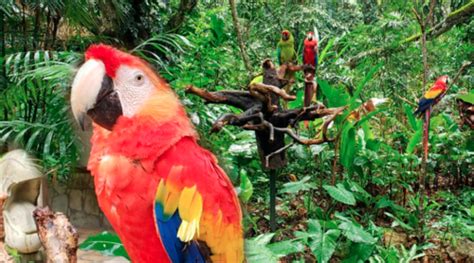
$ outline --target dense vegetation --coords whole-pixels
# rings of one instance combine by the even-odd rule
[[[154,65],[180,96],[201,135],[201,143],[215,153],[238,189],[243,203],[249,263],[283,259],[288,261],[403,262],[424,258],[435,261],[472,259],[474,248],[474,193],[473,189],[474,135],[468,125],[461,127],[456,99],[460,94],[471,93],[474,82],[472,66],[466,68],[440,104],[436,106],[431,119],[430,153],[423,182],[426,190],[420,211],[419,175],[422,171],[422,122],[413,115],[417,100],[436,77],[446,74],[454,78],[464,62],[473,59],[474,0],[400,1],[259,1],[237,1],[236,6],[244,50],[240,49],[229,3],[191,0],[169,1],[7,0],[0,4],[0,94],[0,140],[6,148],[20,146],[35,154],[41,161],[51,178],[63,180],[75,169],[83,147],[75,134],[68,103],[68,92],[75,67],[82,61],[82,53],[91,43],[104,42],[133,51]],[[388,98],[389,102],[355,125],[338,120],[329,131],[339,139],[334,142],[309,146],[295,145],[288,150],[289,165],[278,172],[277,231],[271,234],[268,225],[268,177],[257,156],[253,132],[227,126],[218,133],[209,133],[212,123],[223,113],[237,110],[226,106],[206,105],[198,98],[184,93],[184,87],[190,84],[213,91],[228,89],[245,89],[252,76],[260,73],[261,60],[275,57],[275,48],[282,29],[288,29],[294,34],[299,55],[305,34],[316,26],[321,37],[318,74],[319,100],[329,107],[351,105],[356,106],[370,98]],[[299,73],[292,91],[298,96],[289,107],[302,107],[303,78]],[[426,58],[425,65],[420,25],[415,13],[427,19]],[[313,138],[322,120],[314,120],[307,130],[301,126],[300,137]],[[443,32],[436,30],[438,25],[452,25]],[[244,64],[242,52],[249,60]]]

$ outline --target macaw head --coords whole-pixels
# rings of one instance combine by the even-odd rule
[[[311,41],[311,39],[312,41],[314,37],[314,33],[312,32],[308,32],[307,35],[307,39]]]
[[[71,105],[74,116],[82,128],[86,114],[97,124],[111,131],[119,116],[130,117],[147,115],[160,120],[171,119],[179,108],[182,107],[177,97],[165,81],[156,74],[147,63],[139,58],[107,45],[100,44],[90,46],[85,54],[85,62],[79,69],[72,83],[71,100]]]
[[[439,86],[443,88],[443,89],[447,89],[447,87],[449,83],[449,76],[445,75],[439,77],[438,78],[435,83],[436,86]]]
[[[292,34],[287,30],[283,30],[281,34],[281,36],[282,40],[286,41],[287,40],[290,38],[290,34]]]

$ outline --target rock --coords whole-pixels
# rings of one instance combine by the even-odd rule
[[[100,213],[100,211],[95,194],[95,192],[91,190],[89,190],[85,192],[84,207],[84,211],[88,214],[97,215],[97,217]]]
[[[52,203],[52,208],[54,211],[58,211],[67,214],[68,208],[68,197],[66,194],[62,194],[53,198]]]
[[[389,229],[384,232],[383,239],[384,245],[387,247],[391,245],[403,245],[408,241],[408,237],[407,234],[403,233],[400,233]]]
[[[101,227],[100,221],[100,217],[98,216],[85,214],[83,211],[71,210],[70,213],[70,219],[73,224],[78,227],[98,228]]]
[[[73,189],[75,190],[70,190],[69,195],[69,208],[77,210],[82,210],[82,192],[79,190]]]

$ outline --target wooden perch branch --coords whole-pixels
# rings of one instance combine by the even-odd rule
[[[280,167],[284,161],[282,155],[289,146],[285,145],[284,138],[284,134],[288,135],[297,143],[306,145],[319,144],[332,141],[327,134],[329,124],[340,114],[346,109],[346,107],[332,108],[327,108],[321,104],[317,104],[297,109],[290,109],[286,110],[279,108],[278,98],[293,99],[285,91],[272,85],[262,84],[252,86],[257,90],[263,94],[275,96],[278,100],[272,102],[277,106],[278,110],[272,109],[265,105],[267,101],[251,95],[250,91],[223,91],[209,92],[193,86],[186,86],[186,92],[197,95],[202,98],[208,103],[215,103],[231,105],[239,108],[244,111],[239,114],[226,114],[217,119],[214,123],[211,132],[216,132],[222,129],[226,125],[237,126],[247,130],[252,130],[256,132],[260,155],[262,161],[267,168],[271,168]],[[324,122],[317,138],[306,139],[300,138],[293,128],[296,127],[299,121],[306,121],[324,117],[329,116]]]
[[[38,230],[39,237],[46,251],[47,257],[48,258],[47,262],[50,263],[58,262],[73,263],[77,262],[78,234],[76,230],[72,225],[64,214],[57,212],[55,213],[47,207],[45,208],[37,208],[33,213]]]

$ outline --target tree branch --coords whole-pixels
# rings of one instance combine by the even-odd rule
[[[171,17],[168,21],[165,27],[167,32],[172,33],[177,32],[182,25],[187,15],[194,9],[198,2],[198,0],[181,0],[178,9]]]
[[[237,35],[237,39],[239,46],[241,55],[245,66],[250,75],[251,71],[252,73],[252,67],[249,60],[248,56],[246,52],[245,47],[238,20],[238,16],[235,3],[235,0],[229,0],[229,4],[231,8],[232,18],[235,31],[236,35]]]
[[[427,32],[427,40],[433,39],[448,31],[453,27],[460,24],[469,22],[472,17],[474,13],[474,1],[470,1],[469,3],[458,9],[452,12],[441,22],[437,24],[431,28]],[[422,34],[418,33],[409,37],[393,46],[393,45],[386,46],[372,49],[367,51],[362,52],[354,56],[348,60],[347,64],[352,68],[356,67],[360,62],[364,58],[369,56],[386,55],[391,55],[399,51],[404,50],[404,46],[421,38]]]

